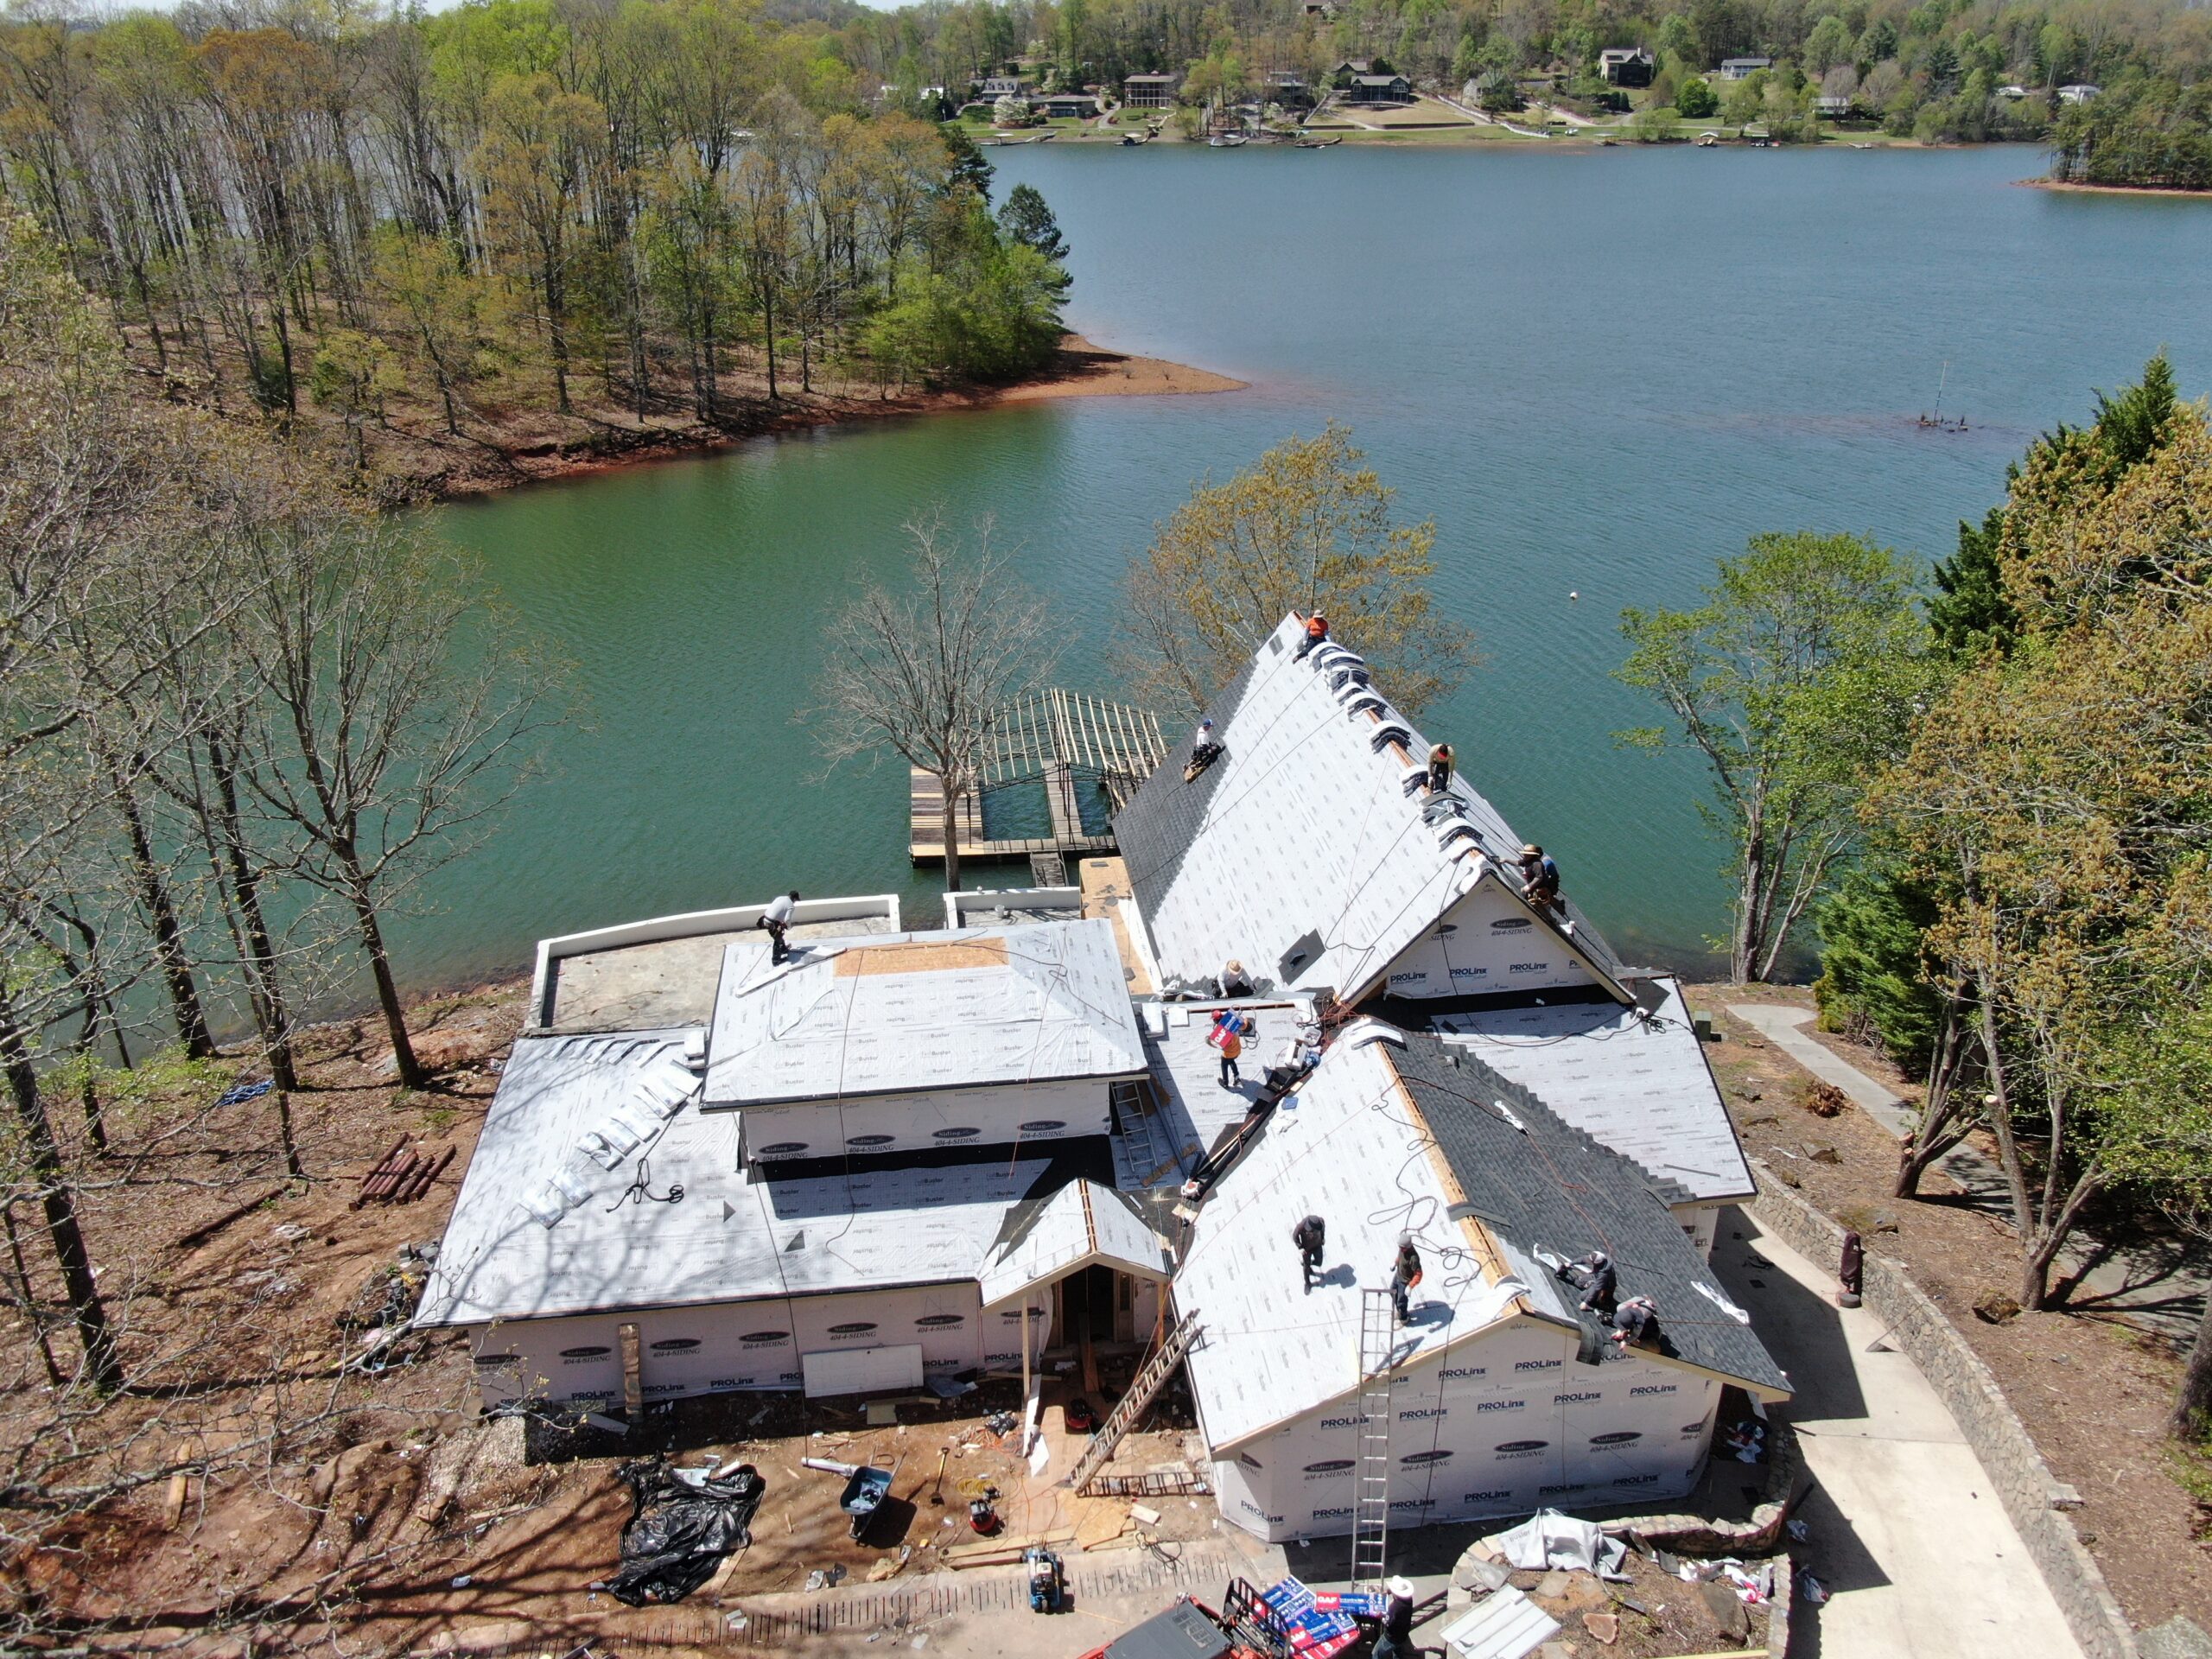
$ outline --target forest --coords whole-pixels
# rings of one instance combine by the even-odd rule
[[[0,26],[0,136],[8,195],[40,220],[118,324],[130,359],[174,400],[314,423],[339,437],[358,471],[393,450],[399,472],[438,471],[437,452],[566,442],[592,424],[677,418],[715,429],[753,404],[823,391],[884,396],[912,385],[1007,378],[1037,368],[1057,347],[1065,276],[1049,210],[1028,191],[992,214],[989,169],[973,147],[910,113],[877,109],[877,82],[820,23],[787,27],[732,0],[595,6],[494,0],[433,16],[297,7],[128,14],[91,27],[19,10]]]

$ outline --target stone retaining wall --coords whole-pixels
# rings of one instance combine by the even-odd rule
[[[1948,1408],[1986,1473],[2087,1659],[2139,1659],[2133,1631],[2061,1504],[2072,1500],[2071,1491],[2055,1479],[1989,1369],[1939,1308],[1897,1262],[1870,1252],[1864,1257],[1864,1303],[1890,1326],[1890,1341],[1913,1360]],[[1844,1230],[1792,1192],[1761,1160],[1754,1160],[1760,1197],[1746,1208],[1756,1223],[1823,1268],[1838,1262]]]

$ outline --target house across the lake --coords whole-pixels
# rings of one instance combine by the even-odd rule
[[[1403,75],[1368,73],[1353,75],[1346,99],[1352,104],[1364,105],[1388,105],[1408,104],[1414,101],[1410,84]]]
[[[1173,104],[1181,83],[1181,76],[1170,73],[1145,73],[1125,77],[1122,84],[1124,105],[1133,108],[1166,108]]]
[[[1653,55],[1647,48],[1640,47],[1606,48],[1599,54],[1599,66],[1601,77],[1611,85],[1625,88],[1646,87],[1651,85],[1656,73],[1656,62]]]
[[[1033,96],[1029,100],[1031,113],[1050,118],[1088,118],[1099,113],[1098,99],[1093,94],[1067,92]]]
[[[1719,76],[1724,81],[1741,81],[1759,72],[1772,69],[1773,60],[1764,55],[1725,59],[1719,67]]]

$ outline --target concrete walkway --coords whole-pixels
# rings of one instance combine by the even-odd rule
[[[1838,1309],[1829,1298],[1834,1279],[1733,1211],[1724,1211],[1713,1262],[1723,1286],[1752,1314],[1755,1330],[1798,1390],[1784,1411],[1798,1431],[1814,1487],[1798,1509],[1812,1536],[1795,1552],[1833,1594],[1819,1609],[1800,1599],[1792,1618],[1792,1659],[2072,1659],[2080,1653],[2061,1613],[1955,1421],[1910,1357],[1878,1346],[1885,1328],[1869,1311]]]
[[[2053,1289],[2075,1313],[2114,1315],[2183,1344],[2193,1340],[2212,1280],[2181,1245],[2113,1246],[2079,1233],[2062,1252]],[[1885,1085],[1836,1055],[1806,1029],[1815,1017],[1814,1011],[1789,1005],[1746,1002],[1726,1005],[1728,1014],[1749,1025],[1811,1074],[1838,1087],[1891,1135],[1902,1141],[1912,1131],[1916,1111]],[[1997,1164],[1970,1147],[1959,1147],[1936,1162],[1977,1207],[2009,1221],[2011,1210],[2006,1184]]]

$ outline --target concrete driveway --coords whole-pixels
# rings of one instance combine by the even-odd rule
[[[1903,1353],[1876,1350],[1885,1327],[1870,1312],[1834,1306],[1833,1275],[1759,1230],[1740,1211],[1724,1211],[1713,1259],[1720,1282],[1753,1316],[1754,1328],[1798,1390],[1785,1411],[1797,1429],[1815,1485],[1798,1510],[1812,1537],[1796,1552],[1833,1594],[1818,1610],[1800,1599],[1792,1623],[1792,1659],[2075,1659],[2080,1650],[1975,1457],[1934,1390]]]

